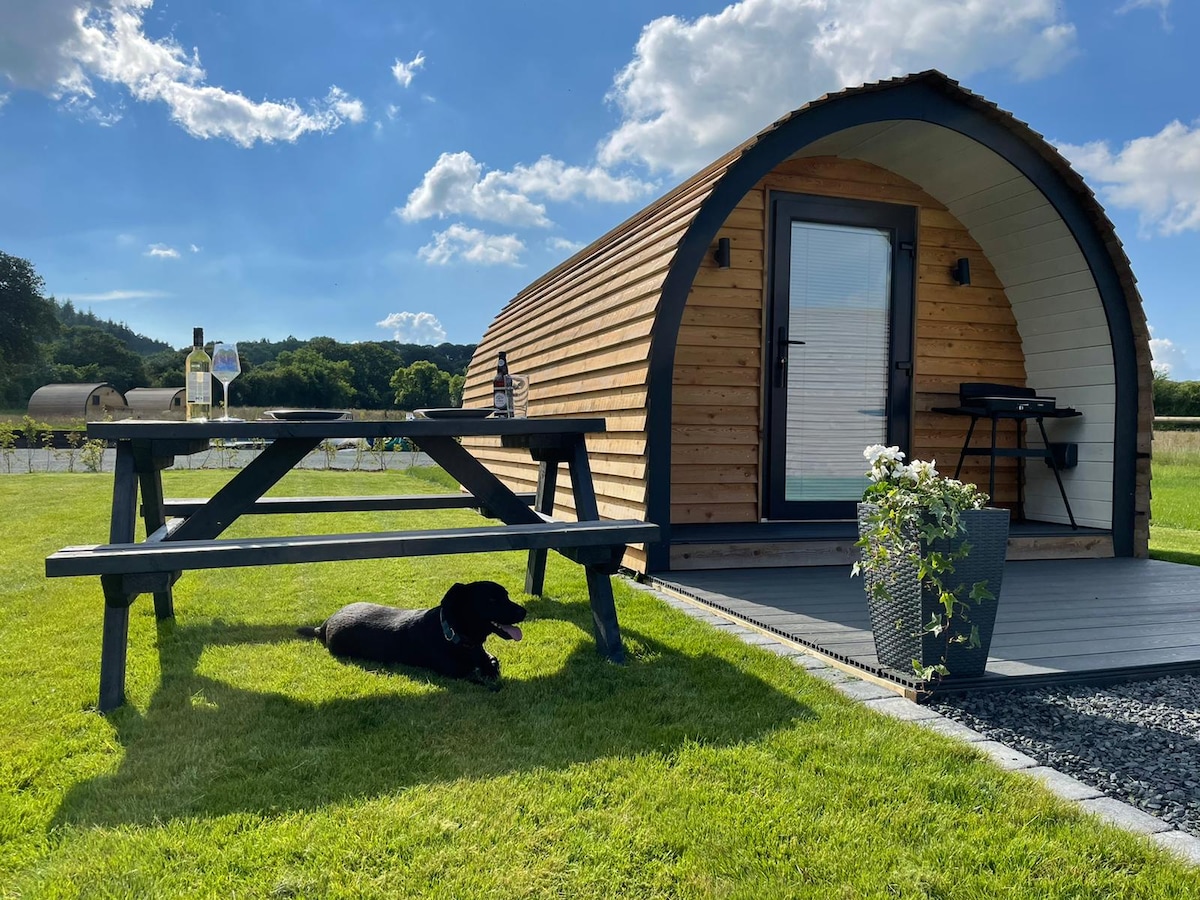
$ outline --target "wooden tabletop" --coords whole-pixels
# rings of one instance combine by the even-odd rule
[[[413,438],[448,436],[507,436],[599,433],[605,431],[605,420],[601,418],[566,418],[544,417],[509,418],[454,418],[398,420],[258,420],[239,422],[206,421],[192,422],[129,419],[105,422],[88,422],[87,431],[89,437],[110,440],[127,440],[256,439],[273,440],[284,438],[320,439],[331,438],[359,438],[368,439],[403,437]]]

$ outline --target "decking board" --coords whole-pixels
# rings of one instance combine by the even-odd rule
[[[1110,558],[1094,559],[1011,561],[1006,564],[997,620],[986,674],[955,689],[1010,688],[1047,680],[1077,682],[1107,680],[1126,672],[1131,677],[1151,677],[1157,672],[1200,671],[1200,568],[1155,560]],[[703,570],[666,573],[652,577],[659,585],[780,634],[855,666],[905,685],[912,684],[911,675],[881,668],[875,654],[862,580],[849,577],[848,566],[821,567],[738,570]]]

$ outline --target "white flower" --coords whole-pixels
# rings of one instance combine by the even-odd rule
[[[913,480],[919,482],[932,480],[938,477],[938,472],[935,467],[935,459],[928,462],[918,460],[914,460],[908,468],[913,474]]]
[[[897,462],[905,457],[904,453],[900,451],[898,446],[894,446],[886,447],[882,444],[870,445],[864,450],[863,455],[873,467],[880,461],[893,462]]]

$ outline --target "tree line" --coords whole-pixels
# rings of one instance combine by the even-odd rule
[[[123,392],[139,387],[184,387],[184,360],[192,347],[178,348],[133,332],[126,324],[104,320],[44,294],[44,282],[30,262],[0,251],[0,406],[11,409],[25,408],[32,393],[44,384],[106,382]],[[380,410],[459,405],[463,382],[475,345],[445,343],[430,346],[387,341],[343,343],[325,336],[306,340],[291,337],[277,342],[265,340],[238,342],[242,371],[233,385],[234,406],[350,407]]]

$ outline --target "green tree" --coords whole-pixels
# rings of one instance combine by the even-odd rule
[[[420,360],[409,366],[397,369],[391,379],[390,383],[394,393],[395,404],[397,408],[407,410],[429,407],[445,407],[450,405],[450,376],[431,362]]]
[[[352,370],[349,363],[332,361],[309,349],[304,348],[294,351],[284,351],[272,362],[253,368],[236,381],[235,393],[239,394],[243,405],[256,406],[284,406],[318,408],[350,406],[354,400],[354,389],[351,383]]]
[[[92,381],[109,382],[123,392],[135,387],[147,386],[148,382],[142,357],[126,348],[120,339],[102,330],[88,326],[68,326],[51,348],[55,380],[65,382],[85,382]]]
[[[358,404],[364,409],[389,410],[394,407],[394,391],[390,385],[391,376],[402,364],[398,353],[390,347],[377,341],[339,345],[337,358],[348,362],[353,369],[352,382],[355,389]]]
[[[178,350],[160,351],[145,358],[144,363],[147,379],[150,387],[181,387],[185,386],[184,369],[185,361],[190,348]]]
[[[465,375],[459,374],[450,375],[449,383],[450,405],[459,408],[462,404],[462,400],[465,383]]]
[[[36,365],[42,358],[42,345],[57,333],[58,323],[54,301],[43,296],[44,282],[30,262],[0,251],[0,394],[6,398],[11,393],[13,376],[19,374],[19,367]]]

